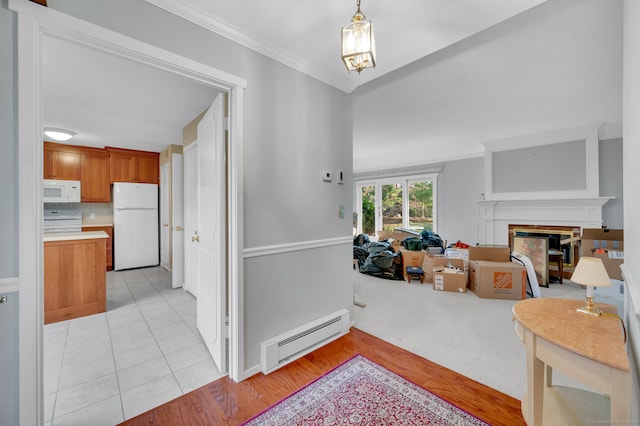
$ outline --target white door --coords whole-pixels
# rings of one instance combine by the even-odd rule
[[[184,280],[184,238],[183,231],[184,227],[183,184],[184,179],[183,170],[183,154],[173,153],[171,161],[171,259],[172,281],[172,287],[177,288],[183,286]]]
[[[198,126],[198,201],[199,261],[197,311],[197,326],[220,372],[227,372],[226,362],[226,237],[225,233],[226,213],[226,171],[224,121],[224,94],[219,94]]]
[[[169,185],[170,181],[169,170],[169,163],[164,163],[160,169],[160,225],[160,263],[163,268],[169,271],[171,270],[171,262],[170,258],[171,254],[170,249],[170,218],[169,214],[170,208],[170,202]]]
[[[198,298],[198,250],[199,244],[196,239],[198,230],[198,150],[197,141],[187,146],[184,151],[184,193],[183,191],[184,202],[184,284],[183,288]]]

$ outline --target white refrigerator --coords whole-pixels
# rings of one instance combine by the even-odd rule
[[[114,257],[114,270],[119,270],[159,265],[159,233],[158,210],[158,188],[157,184],[128,183],[116,182],[113,187]]]

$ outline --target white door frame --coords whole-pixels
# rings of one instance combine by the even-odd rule
[[[229,93],[229,138],[228,213],[229,320],[230,324],[229,375],[235,382],[245,379],[243,336],[243,190],[242,170],[243,126],[243,93],[246,86],[245,80],[209,66],[62,13],[24,0],[9,0],[9,9],[17,13],[18,110],[18,183],[19,233],[18,245],[19,261],[19,354],[20,358],[19,375],[20,425],[43,424],[43,327],[44,307],[42,217],[42,170],[43,166],[41,60],[42,37],[47,36],[66,39],[102,50],[192,79]]]

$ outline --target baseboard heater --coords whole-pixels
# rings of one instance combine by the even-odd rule
[[[344,335],[349,331],[350,322],[348,310],[343,309],[267,340],[261,343],[261,367],[264,374],[272,372],[283,366]]]

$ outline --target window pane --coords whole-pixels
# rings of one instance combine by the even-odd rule
[[[382,206],[383,226],[383,230],[392,230],[398,227],[402,227],[402,184],[398,183],[399,184],[388,184],[382,185]]]
[[[361,213],[362,221],[362,233],[372,236],[375,235],[375,186],[363,186],[361,190],[362,204],[362,209]]]
[[[420,231],[424,229],[433,231],[433,181],[414,181],[409,184],[408,195],[409,193],[409,228],[413,230]]]

